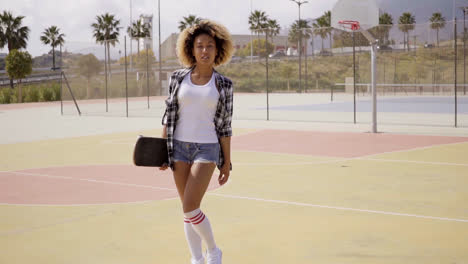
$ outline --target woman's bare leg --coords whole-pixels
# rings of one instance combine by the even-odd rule
[[[175,163],[174,161],[174,168],[173,175],[177,190],[182,203],[184,202],[184,195],[187,182],[192,164],[180,161],[176,161]]]
[[[190,169],[190,173],[187,180],[185,189],[183,203],[183,207],[184,213],[190,212],[194,210],[199,208],[203,197],[207,189],[215,168],[217,166],[213,163],[194,163]]]
[[[219,249],[217,247],[214,238],[211,226],[210,221],[200,209],[200,204],[207,189],[216,165],[213,163],[196,163],[192,165],[185,189],[183,204],[184,215],[191,223],[193,228],[205,242],[208,250],[208,256],[214,253],[221,254]]]
[[[204,262],[202,251],[202,239],[198,233],[194,229],[191,223],[188,219],[184,219],[184,229],[186,237],[192,257],[192,263],[199,263]],[[174,163],[174,169],[173,174],[176,185],[182,204],[184,203],[184,194],[188,178],[190,173],[190,169],[192,165],[188,163],[179,161]]]

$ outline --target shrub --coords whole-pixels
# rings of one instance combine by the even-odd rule
[[[45,87],[41,89],[42,93],[42,101],[46,101],[46,102],[50,101],[54,101],[55,97],[53,89],[50,87]]]
[[[9,88],[0,88],[0,103],[3,104],[7,104],[12,103],[13,96],[12,95],[12,90]]]
[[[39,101],[41,96],[40,95],[40,88],[38,87],[23,87],[25,88],[24,90],[25,98],[24,102],[37,102]]]

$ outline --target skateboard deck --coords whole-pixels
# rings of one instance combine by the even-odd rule
[[[134,150],[133,157],[134,164],[137,166],[152,167],[160,167],[168,163],[167,139],[163,138],[148,137],[140,136],[137,140]]]

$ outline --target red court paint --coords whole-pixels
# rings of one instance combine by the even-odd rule
[[[15,204],[34,204],[57,205],[90,204],[123,203],[165,199],[178,197],[171,170],[160,171],[156,168],[150,168],[136,167],[132,165],[93,165],[91,166],[78,166],[31,169],[12,172],[0,172],[0,203]],[[218,188],[217,175],[215,172],[209,186],[209,190]]]
[[[263,130],[249,134],[245,136],[233,137],[233,149],[238,150],[270,152],[293,154],[324,156],[350,158],[365,156],[387,152],[405,150],[442,144],[446,144],[464,142],[468,142],[468,137],[455,137],[433,136],[384,134],[358,133],[321,132],[280,130]]]

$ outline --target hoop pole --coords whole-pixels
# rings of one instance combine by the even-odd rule
[[[353,92],[354,96],[353,94],[354,116],[354,124],[356,124],[356,68],[355,51],[355,33],[353,30],[352,34],[353,42]]]
[[[127,67],[127,39],[125,35],[124,37],[124,49],[125,67],[125,81],[126,99],[126,113],[127,119],[129,115],[128,112],[128,84]]]
[[[376,65],[376,61],[377,45],[374,43],[372,43],[371,48],[371,77],[372,83],[371,87],[372,93],[372,133],[377,133],[377,102],[376,83],[376,72],[377,70]]]

